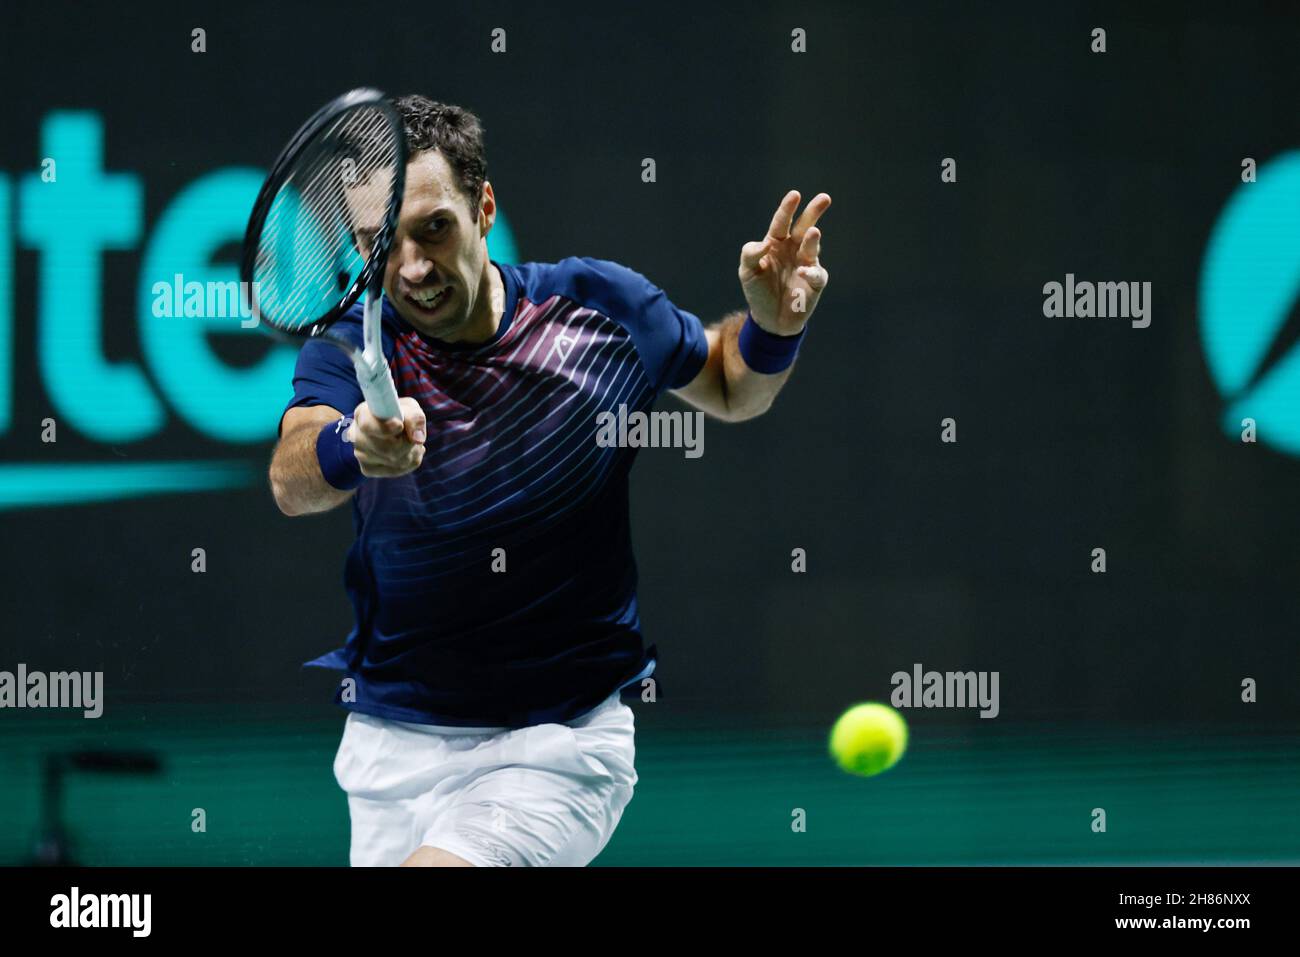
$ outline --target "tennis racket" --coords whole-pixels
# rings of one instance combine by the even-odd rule
[[[381,314],[383,277],[403,196],[407,159],[401,117],[380,91],[362,88],[344,94],[324,106],[301,127],[278,158],[261,189],[249,219],[241,257],[241,278],[247,285],[252,313],[269,333],[296,341],[321,338],[345,350],[352,360],[363,396],[377,419],[400,418],[397,392],[382,349]],[[362,347],[330,328],[364,294]]]

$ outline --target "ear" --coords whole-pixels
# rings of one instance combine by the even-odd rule
[[[478,223],[481,236],[486,237],[490,231],[495,221],[497,209],[493,190],[490,182],[485,180],[482,187],[479,206]]]

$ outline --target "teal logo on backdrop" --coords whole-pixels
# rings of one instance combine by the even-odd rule
[[[19,176],[14,186],[0,173],[0,441],[12,441],[17,408],[30,420],[34,436],[41,418],[52,413],[60,431],[70,429],[91,442],[117,447],[156,436],[175,417],[218,446],[239,446],[275,438],[280,408],[288,401],[297,348],[267,340],[259,332],[220,316],[171,318],[157,316],[155,284],[178,275],[201,284],[238,283],[237,265],[215,261],[218,252],[240,242],[264,173],[236,166],[201,174],[173,197],[150,229],[143,220],[145,184],[139,174],[105,170],[103,124],[97,113],[51,112],[43,122],[40,155],[56,161],[52,183],[38,171]],[[236,458],[180,462],[17,463],[0,465],[0,507],[95,501],[139,495],[230,487],[257,481],[265,463]],[[138,356],[107,358],[103,346],[105,255],[138,254],[137,279],[130,304],[110,303],[112,316],[134,316]],[[36,250],[37,270],[32,306],[35,355],[14,355],[15,301],[14,258],[18,247]],[[255,336],[266,345],[257,362],[239,368],[225,363],[209,343],[213,335]],[[13,369],[16,362],[35,362],[46,402],[14,395]],[[489,239],[489,255],[499,262],[517,261],[510,225],[500,213]]]
[[[1287,153],[1259,168],[1256,182],[1239,185],[1215,224],[1207,246],[1200,277],[1200,335],[1210,373],[1224,404],[1222,427],[1231,437],[1240,438],[1243,418],[1255,420],[1258,440],[1282,452],[1300,456],[1300,150]]]

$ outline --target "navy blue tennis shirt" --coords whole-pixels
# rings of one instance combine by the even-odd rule
[[[355,680],[355,701],[346,701],[341,681],[335,701],[352,710],[402,721],[463,727],[519,727],[571,720],[654,671],[657,649],[642,646],[629,518],[628,477],[637,449],[598,446],[597,414],[649,410],[661,392],[690,383],[706,362],[708,347],[702,324],[639,274],[614,262],[575,256],[556,263],[496,264],[505,283],[505,309],[498,331],[486,344],[447,343],[425,338],[384,302],[383,345],[400,395],[416,398],[428,417],[426,453],[418,470],[400,478],[366,478],[353,496],[355,540],[347,555],[343,577],[356,617],[344,647],[306,664],[338,669]],[[324,404],[350,415],[363,400],[349,357],[328,342],[308,341],[298,358],[289,408]],[[361,343],[360,305],[337,322],[333,329]]]

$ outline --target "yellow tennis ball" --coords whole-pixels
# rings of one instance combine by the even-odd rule
[[[872,776],[890,768],[902,757],[907,745],[908,728],[900,712],[884,704],[870,702],[856,705],[845,712],[836,722],[831,731],[829,743],[830,752],[839,767],[849,773],[862,776]]]

